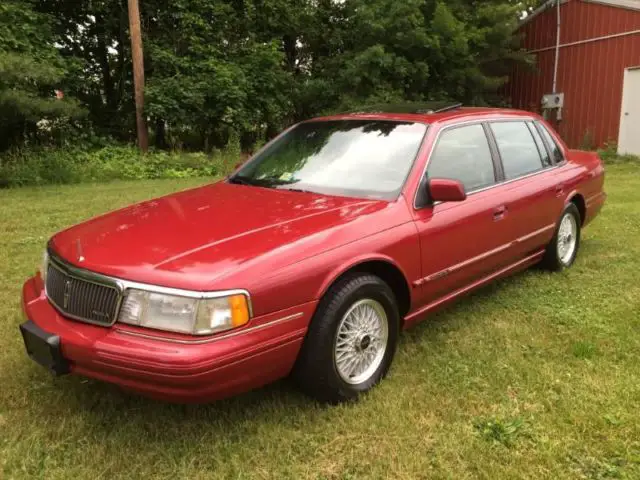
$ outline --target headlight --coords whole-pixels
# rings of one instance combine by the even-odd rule
[[[250,317],[247,297],[241,294],[209,299],[200,299],[163,294],[133,289],[129,289],[123,301],[118,320],[122,323],[163,330],[196,335],[202,335],[211,334],[239,327],[248,323]]]
[[[43,254],[42,261],[40,268],[40,274],[43,282],[46,284],[47,270],[48,270],[49,256],[47,251],[46,248]]]

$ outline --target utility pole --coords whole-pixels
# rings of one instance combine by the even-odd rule
[[[128,9],[132,56],[136,121],[138,145],[141,151],[145,154],[148,150],[148,132],[144,112],[144,66],[140,20],[140,16],[138,0],[128,0]]]

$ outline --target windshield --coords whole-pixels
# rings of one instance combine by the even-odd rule
[[[230,182],[274,188],[309,191],[322,194],[388,199],[395,199],[400,192],[418,151],[427,128],[426,124],[407,122],[362,120],[338,120],[301,123],[282,136],[255,157],[231,178]]]

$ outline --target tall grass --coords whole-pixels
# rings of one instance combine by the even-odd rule
[[[225,175],[239,161],[240,153],[235,147],[209,153],[170,153],[163,151],[154,151],[142,156],[134,146],[108,146],[97,149],[90,150],[79,148],[45,148],[11,152],[0,157],[0,187],[10,187],[52,184],[68,184],[86,182],[103,182],[115,180],[130,180],[216,176]]]
[[[640,156],[629,154],[622,155],[618,154],[618,145],[614,142],[608,142],[603,148],[598,150],[598,153],[603,162],[608,164],[625,163],[636,163],[640,165]]]

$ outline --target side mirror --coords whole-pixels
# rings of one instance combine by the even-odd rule
[[[449,179],[434,178],[429,180],[427,185],[428,191],[428,196],[431,202],[454,202],[463,201],[467,198],[464,186],[460,181]]]

